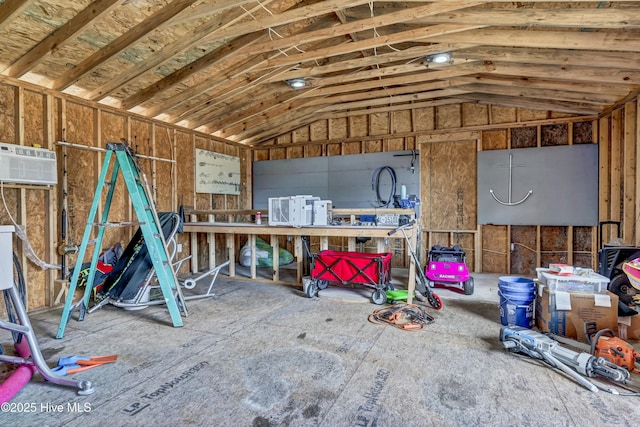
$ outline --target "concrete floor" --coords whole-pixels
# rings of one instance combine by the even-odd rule
[[[126,311],[109,305],[87,316],[83,322],[70,321],[63,339],[55,340],[61,309],[30,315],[45,359],[53,366],[61,356],[118,354],[118,362],[76,374],[74,378],[91,380],[96,390],[91,396],[78,396],[73,388],[46,383],[38,374],[12,401],[12,411],[0,414],[0,425],[13,426],[328,426],[548,426],[636,425],[639,398],[590,392],[567,377],[531,359],[505,352],[498,339],[500,327],[497,275],[475,274],[476,292],[469,297],[444,289],[435,290],[445,303],[442,311],[427,310],[437,319],[420,332],[409,332],[370,323],[367,318],[378,306],[369,303],[369,293],[338,288],[321,291],[319,298],[307,299],[299,287],[217,278],[215,299],[189,301],[189,313],[182,328],[172,328],[166,308],[158,305],[137,311]],[[6,352],[13,346],[8,331],[0,337]]]

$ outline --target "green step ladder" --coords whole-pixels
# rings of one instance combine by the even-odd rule
[[[106,227],[115,225],[107,221],[119,171],[121,172],[132,202],[158,281],[174,327],[183,326],[180,310],[176,299],[179,300],[183,313],[187,314],[186,307],[170,257],[154,204],[141,180],[140,171],[135,161],[133,152],[129,146],[123,143],[107,143],[105,156],[102,169],[97,184],[95,194],[73,272],[69,283],[69,287],[57,335],[58,340],[63,338],[65,329],[75,309],[79,309],[79,321],[84,320],[93,286],[89,285],[93,283],[98,259],[102,248],[102,243]],[[89,243],[95,245],[83,298],[74,305],[73,301],[81,269]],[[100,224],[94,222],[105,183],[108,189]],[[115,160],[109,183],[105,182],[112,158],[115,153]],[[92,231],[97,225],[98,229],[97,238],[90,240]]]

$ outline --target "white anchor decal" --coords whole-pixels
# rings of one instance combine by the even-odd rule
[[[516,202],[512,202],[512,171],[513,167],[524,167],[524,165],[513,165],[512,158],[513,157],[511,153],[509,153],[509,170],[508,193],[508,200],[509,201],[505,202],[499,199],[495,194],[493,189],[490,189],[489,191],[496,202],[497,202],[505,206],[513,206],[518,205],[524,202],[533,192],[532,188],[528,192],[522,199]],[[501,167],[506,167],[504,166],[498,166]]]

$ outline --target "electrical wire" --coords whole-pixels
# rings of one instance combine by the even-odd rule
[[[6,212],[9,218],[15,227],[15,233],[24,243],[24,247],[27,258],[44,270],[51,269],[62,269],[61,265],[50,264],[40,259],[31,245],[25,231],[25,227],[17,223],[14,219],[7,205],[4,194],[4,183],[0,180],[0,195]]]
[[[15,273],[13,279],[15,287],[24,306],[26,306],[26,284],[24,278],[22,269],[17,256],[14,251],[13,256],[13,261]],[[18,324],[17,320],[18,320],[16,311],[12,303],[11,295],[8,290],[4,290],[3,293],[7,317],[10,323]],[[12,333],[14,343],[20,343],[22,338],[22,334],[13,330]]]
[[[414,304],[402,303],[397,303],[390,306],[379,308],[369,315],[368,319],[371,323],[378,324],[388,324],[400,329],[408,331],[417,331],[423,329],[425,325],[433,323],[435,319],[425,311],[425,309]]]
[[[372,175],[372,188],[376,193],[376,205],[373,207],[388,207],[391,202],[393,201],[393,197],[396,193],[396,188],[397,180],[395,172],[393,168],[389,166],[382,166],[375,169]],[[381,199],[380,190],[380,176],[383,172],[387,172],[391,179],[391,186],[390,193],[386,201]]]

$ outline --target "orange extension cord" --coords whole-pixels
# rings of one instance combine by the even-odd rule
[[[417,331],[423,329],[425,325],[429,324],[434,322],[435,318],[428,314],[423,308],[413,304],[401,303],[398,303],[377,309],[369,315],[368,319],[371,323],[378,324],[389,324],[400,329],[410,331]]]

